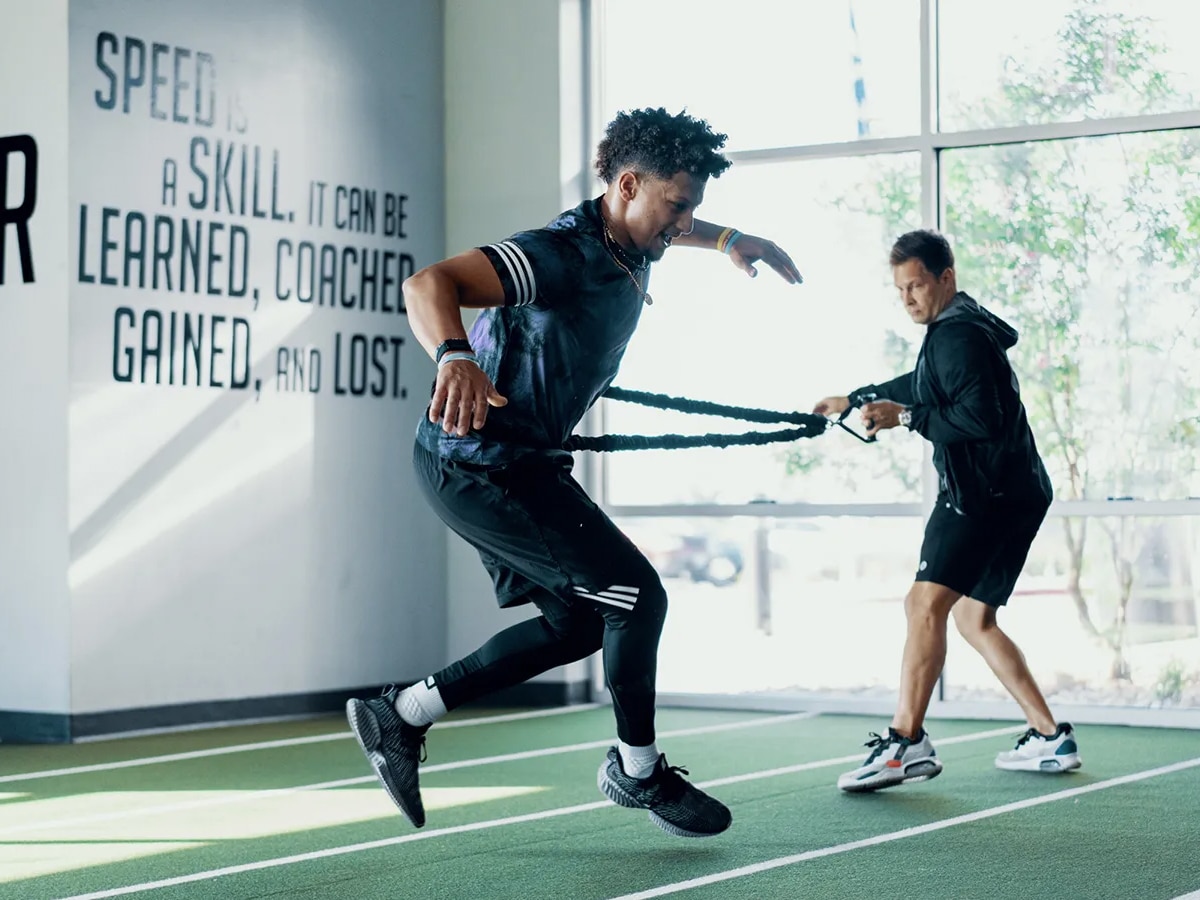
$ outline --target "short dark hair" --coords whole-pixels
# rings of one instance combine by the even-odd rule
[[[685,110],[672,116],[662,107],[620,112],[608,125],[598,147],[595,167],[599,177],[609,185],[623,168],[629,167],[642,174],[667,179],[682,171],[699,178],[718,177],[733,164],[720,151],[727,139],[727,135],[714,132],[706,121],[689,116]]]
[[[935,230],[921,229],[902,234],[895,242],[890,253],[890,264],[894,267],[913,259],[919,260],[934,277],[940,278],[947,268],[954,268],[954,255],[947,239]]]

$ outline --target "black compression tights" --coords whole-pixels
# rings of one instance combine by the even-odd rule
[[[566,603],[546,593],[535,601],[544,615],[518,623],[496,634],[477,650],[433,675],[446,709],[452,709],[483,696],[520,684],[545,671],[586,657],[603,647],[605,674],[613,699],[619,739],[629,744],[642,747],[653,742],[657,648],[666,611],[666,593],[659,588],[641,593],[634,611],[580,602]]]

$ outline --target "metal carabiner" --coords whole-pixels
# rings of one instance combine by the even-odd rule
[[[844,422],[852,411],[858,409],[865,402],[872,402],[877,399],[877,395],[872,393],[854,394],[848,398],[850,404],[833,423],[864,443],[872,443],[877,441],[877,435],[865,436],[859,433]],[[867,420],[868,427],[873,427],[873,420]]]
[[[851,410],[849,408],[831,423],[841,428],[859,440],[865,443],[872,443],[877,441],[877,435],[865,436],[856,431],[848,425],[844,421]],[[868,428],[874,423],[870,420],[868,420]]]

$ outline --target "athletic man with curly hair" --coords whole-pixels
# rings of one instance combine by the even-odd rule
[[[760,259],[791,284],[802,279],[787,254],[767,240],[694,218],[709,179],[718,177],[732,164],[720,151],[727,139],[703,121],[659,108],[622,112],[609,124],[597,150],[596,171],[607,187],[603,194],[561,214],[546,226],[464,252],[414,273],[403,286],[413,332],[439,367],[432,400],[417,430],[413,461],[423,493],[445,523],[476,548],[492,578],[498,603],[505,608],[531,603],[541,613],[500,632],[474,652],[402,691],[390,686],[380,698],[349,701],[347,718],[387,793],[416,827],[425,823],[417,773],[427,729],[447,711],[603,649],[604,669],[613,700],[617,737],[597,773],[600,790],[616,804],[649,811],[650,819],[672,835],[698,837],[721,833],[732,823],[729,809],[682,778],[686,771],[669,765],[655,743],[656,656],[667,607],[667,595],[653,566],[571,477],[573,458],[562,446],[591,406],[611,384],[644,307],[650,304],[649,269],[673,245],[717,249],[752,276]],[[463,308],[482,309],[468,334],[463,323]]]

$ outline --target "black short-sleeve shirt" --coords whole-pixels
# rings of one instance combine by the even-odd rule
[[[502,241],[479,248],[492,263],[504,289],[505,305],[481,311],[468,334],[480,364],[509,404],[489,410],[485,427],[462,438],[449,435],[424,415],[416,433],[423,446],[447,459],[484,465],[507,463],[531,452],[558,453],[590,407],[611,384],[641,314],[649,267],[637,268],[637,260],[622,254],[623,269],[605,241],[598,197],[565,212],[543,228],[517,233]]]

